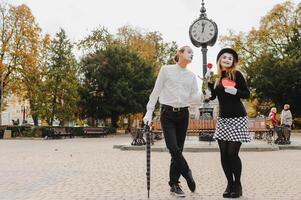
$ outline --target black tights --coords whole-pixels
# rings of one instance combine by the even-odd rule
[[[236,142],[228,141],[218,140],[219,148],[220,148],[221,160],[222,167],[228,182],[228,184],[236,183],[240,184],[240,179],[241,175],[242,167],[241,161],[238,154],[239,154],[240,146],[241,146],[241,142]]]

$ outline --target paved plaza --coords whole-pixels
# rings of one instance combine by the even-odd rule
[[[145,151],[123,151],[112,147],[117,144],[131,143],[131,137],[127,135],[115,135],[104,138],[80,138],[55,140],[29,139],[22,139],[0,140],[0,200],[118,200],[130,200],[147,199],[145,164]],[[252,200],[301,200],[301,150],[279,150],[277,151],[265,151],[251,152],[245,151],[240,153],[243,164],[242,182],[244,195],[239,199]],[[212,200],[224,199],[220,196],[225,189],[226,183],[219,160],[219,152],[183,152],[191,168],[197,183],[197,189],[195,193],[190,193],[185,182],[181,179],[182,188],[187,195],[185,199]],[[151,191],[151,199],[178,199],[170,196],[167,183],[170,157],[167,152],[152,152]],[[297,136],[292,136],[292,140],[301,140],[301,135]]]

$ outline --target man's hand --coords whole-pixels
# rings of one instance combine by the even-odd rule
[[[148,111],[147,112],[144,117],[143,120],[144,124],[149,125],[151,125],[152,121],[152,112]]]
[[[211,77],[211,70],[208,70],[205,75],[205,78],[208,79]]]

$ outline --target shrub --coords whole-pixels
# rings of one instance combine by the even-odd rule
[[[66,131],[72,133],[73,133],[74,136],[83,136],[83,127],[68,127],[60,126],[62,127],[54,126],[39,126],[23,125],[19,126],[13,125],[12,126],[8,126],[7,129],[12,131],[12,137],[45,137],[46,135],[50,135],[49,132],[53,131],[50,129],[55,128],[66,128]],[[112,127],[113,126],[111,126],[105,127],[108,129],[108,133],[116,133],[116,128]]]
[[[301,118],[294,118],[293,123],[293,128],[296,129],[301,129]]]

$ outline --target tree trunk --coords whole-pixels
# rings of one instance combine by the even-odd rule
[[[56,93],[53,98],[52,107],[52,111],[51,115],[50,124],[52,127],[54,120],[55,113],[56,103]]]
[[[111,121],[112,125],[114,128],[118,128],[117,122],[118,120],[118,115],[113,114],[111,117]]]
[[[65,122],[64,121],[60,121],[59,126],[65,126]]]
[[[1,95],[0,93],[0,125],[2,125],[2,93],[0,90]]]
[[[32,115],[33,120],[34,122],[34,126],[38,126],[39,125],[38,122],[38,118],[39,120],[38,115]]]
[[[3,79],[3,75],[1,75],[1,79],[0,82],[1,80],[0,87],[0,125],[2,125],[2,116],[3,102],[4,95],[3,91],[4,91]]]
[[[56,109],[57,94],[58,86],[56,85],[55,84],[54,93],[52,105],[52,111],[51,116],[50,123],[51,127],[53,125]],[[56,84],[58,84],[58,80],[59,81],[57,77],[56,79]]]
[[[96,123],[95,124],[96,121],[94,117],[89,117],[87,122],[89,126],[90,126],[94,127]]]
[[[4,71],[2,71],[0,73],[1,73],[0,78],[1,78],[0,83],[0,125],[2,125],[2,109],[3,105],[4,91],[3,93],[4,89],[4,82],[5,78],[4,75]],[[0,69],[3,70],[4,65],[3,64],[4,54],[5,53],[1,52],[0,57]]]

